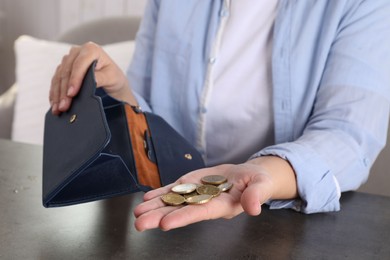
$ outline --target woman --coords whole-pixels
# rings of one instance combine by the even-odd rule
[[[50,96],[53,114],[58,114],[70,108],[72,98],[78,93],[84,74],[93,60],[97,59],[96,80],[112,96],[162,116],[200,151],[209,167],[186,174],[174,184],[146,193],[143,202],[134,211],[136,229],[143,230],[159,227],[165,231],[199,221],[223,217],[230,218],[244,211],[251,215],[260,215],[262,204],[267,203],[272,208],[291,208],[306,213],[340,210],[339,198],[341,192],[358,188],[367,179],[370,168],[385,142],[389,111],[390,87],[390,4],[387,0],[367,1],[359,0],[299,1],[279,0],[159,1],[149,1],[137,39],[134,57],[126,77],[99,46],[89,43],[72,49],[59,66],[53,78]],[[159,197],[178,183],[199,183],[202,176],[215,174],[225,176],[234,185],[231,190],[202,205],[173,207],[165,205]]]

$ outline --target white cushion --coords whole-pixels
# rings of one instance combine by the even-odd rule
[[[16,66],[16,80],[18,87],[18,93],[15,105],[13,125],[12,126],[12,140],[22,142],[37,144],[43,144],[44,117],[49,108],[49,102],[48,97],[51,80],[53,73],[65,54],[67,54],[71,46],[68,44],[43,40],[24,35],[18,38],[15,42]],[[103,46],[104,49],[123,71],[125,72],[132,56],[134,48],[134,41],[127,41]]]
[[[1,121],[0,130],[0,138],[9,139],[10,139],[11,135],[12,124],[14,108],[15,101],[17,93],[17,86],[18,85],[14,84],[4,93],[0,96],[0,123]]]

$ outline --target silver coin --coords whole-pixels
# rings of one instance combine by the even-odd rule
[[[224,192],[230,190],[232,188],[233,184],[229,182],[226,182],[217,186],[221,191],[222,192]]]
[[[171,191],[180,194],[187,194],[192,192],[196,190],[197,186],[196,184],[190,183],[186,183],[184,184],[180,184],[175,186],[171,188]]]

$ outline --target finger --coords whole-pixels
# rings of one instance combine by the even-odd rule
[[[150,191],[144,194],[144,202],[136,206],[133,212],[136,218],[143,214],[149,211],[157,209],[166,206],[166,204],[161,200],[161,196],[170,192],[171,192],[171,188],[176,185],[178,184],[176,183],[172,183],[172,184],[153,190]]]
[[[179,184],[190,183],[200,183],[200,181],[201,177],[207,175],[207,172],[203,172],[207,169],[200,169],[202,170],[197,170],[189,173],[181,177],[175,182],[160,188],[155,189],[147,192],[144,196],[144,201],[146,201],[170,192],[172,187]]]
[[[153,190],[149,191],[143,195],[145,196],[143,197],[144,201],[147,201],[155,198],[165,194],[171,192],[172,187],[173,187],[177,185],[183,183],[178,181],[174,183],[172,183],[170,184]]]
[[[61,68],[61,65],[60,65],[58,66],[57,66],[56,70],[52,78],[51,85],[49,93],[49,99],[52,110],[53,115],[57,115],[61,112],[58,110],[58,106],[60,98],[60,79],[59,72]]]
[[[215,219],[224,217],[230,218],[239,214],[243,211],[239,203],[234,201],[230,195],[224,193],[208,202],[204,204],[196,205],[188,205],[179,209],[172,211],[161,219],[160,228],[165,231],[189,225],[198,222],[206,220]]]
[[[253,178],[248,184],[247,188],[243,192],[241,198],[241,204],[244,210],[247,214],[255,216],[261,214],[261,205],[269,199],[271,195],[271,191],[272,183],[270,179],[266,176],[262,175],[258,175],[253,177]]]
[[[97,61],[101,63],[105,61],[99,61],[101,57],[102,53],[102,49],[96,44],[91,42],[85,44],[80,48],[80,52],[73,62],[71,72],[69,77],[68,86],[69,84],[68,96],[72,97],[76,95],[79,91],[83,80],[86,73],[88,69],[94,60],[99,60]],[[98,66],[103,66],[102,64]]]
[[[162,207],[157,210],[150,211],[143,214],[136,219],[134,223],[135,228],[139,231],[145,231],[143,230],[158,228],[160,225],[161,219],[163,218],[170,213],[179,209],[179,207],[177,206],[164,206],[166,207]]]
[[[70,72],[72,65],[74,57],[74,51],[71,50],[70,54],[64,56],[62,60],[62,64],[61,69],[59,72],[60,80],[60,99],[62,99],[66,97],[67,95],[68,83],[70,75]],[[73,56],[72,54],[73,52]]]
[[[69,80],[71,73],[73,63],[77,56],[79,55],[80,49],[78,46],[73,46],[70,50],[69,54],[64,56],[62,60],[61,66],[61,70],[59,71],[60,83],[60,97],[58,109],[61,112],[67,111],[70,107],[71,103],[71,97],[68,96],[69,88]]]
[[[135,217],[138,217],[147,212],[166,206],[161,199],[161,197],[159,196],[147,201],[140,204],[135,207],[133,212]]]
[[[186,178],[181,178],[175,182],[165,186],[149,191],[145,193],[143,198],[144,202],[140,204],[134,209],[134,213],[136,217],[146,212],[160,207],[165,206],[165,205],[161,200],[161,196],[170,192],[171,192],[172,187],[182,183],[189,183],[188,179]],[[155,202],[158,201],[158,203]]]
[[[186,183],[198,183],[202,176],[209,174],[208,169],[200,169],[202,170],[197,170],[187,174],[178,179],[175,183],[156,189],[150,191],[144,194],[144,202],[138,205],[134,210],[134,215],[137,217],[149,211],[157,209],[166,205],[161,201],[161,196],[170,192],[173,187],[179,184]]]

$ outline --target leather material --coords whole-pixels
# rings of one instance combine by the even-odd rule
[[[148,126],[143,113],[137,112],[130,105],[125,105],[126,115],[129,132],[133,149],[134,159],[136,170],[138,174],[138,180],[140,184],[154,188],[161,187],[161,183],[158,168],[156,162],[149,159],[151,151],[149,148],[151,145],[151,141],[145,139],[145,136],[149,136],[148,131]]]
[[[139,182],[139,176],[153,170],[159,177],[161,185],[167,185],[189,171],[204,167],[204,163],[198,151],[173,129],[165,120],[154,114],[141,112],[150,131],[140,132],[142,136],[136,138],[145,138],[145,147],[141,147],[138,140],[136,145],[131,138],[135,123],[127,121],[126,112],[130,106],[107,95],[102,88],[96,88],[93,63],[86,74],[79,94],[74,98],[70,110],[58,116],[53,116],[50,110],[46,113],[45,121],[43,163],[43,177],[42,198],[44,207],[52,207],[69,205],[92,201],[150,189],[152,185]],[[144,164],[137,166],[136,158],[143,157],[138,164]]]
[[[145,112],[145,116],[149,127],[157,163],[160,173],[161,182],[165,185],[174,182],[181,176],[191,171],[204,167],[204,162],[199,152],[183,137],[174,130],[163,118],[151,113]]]

